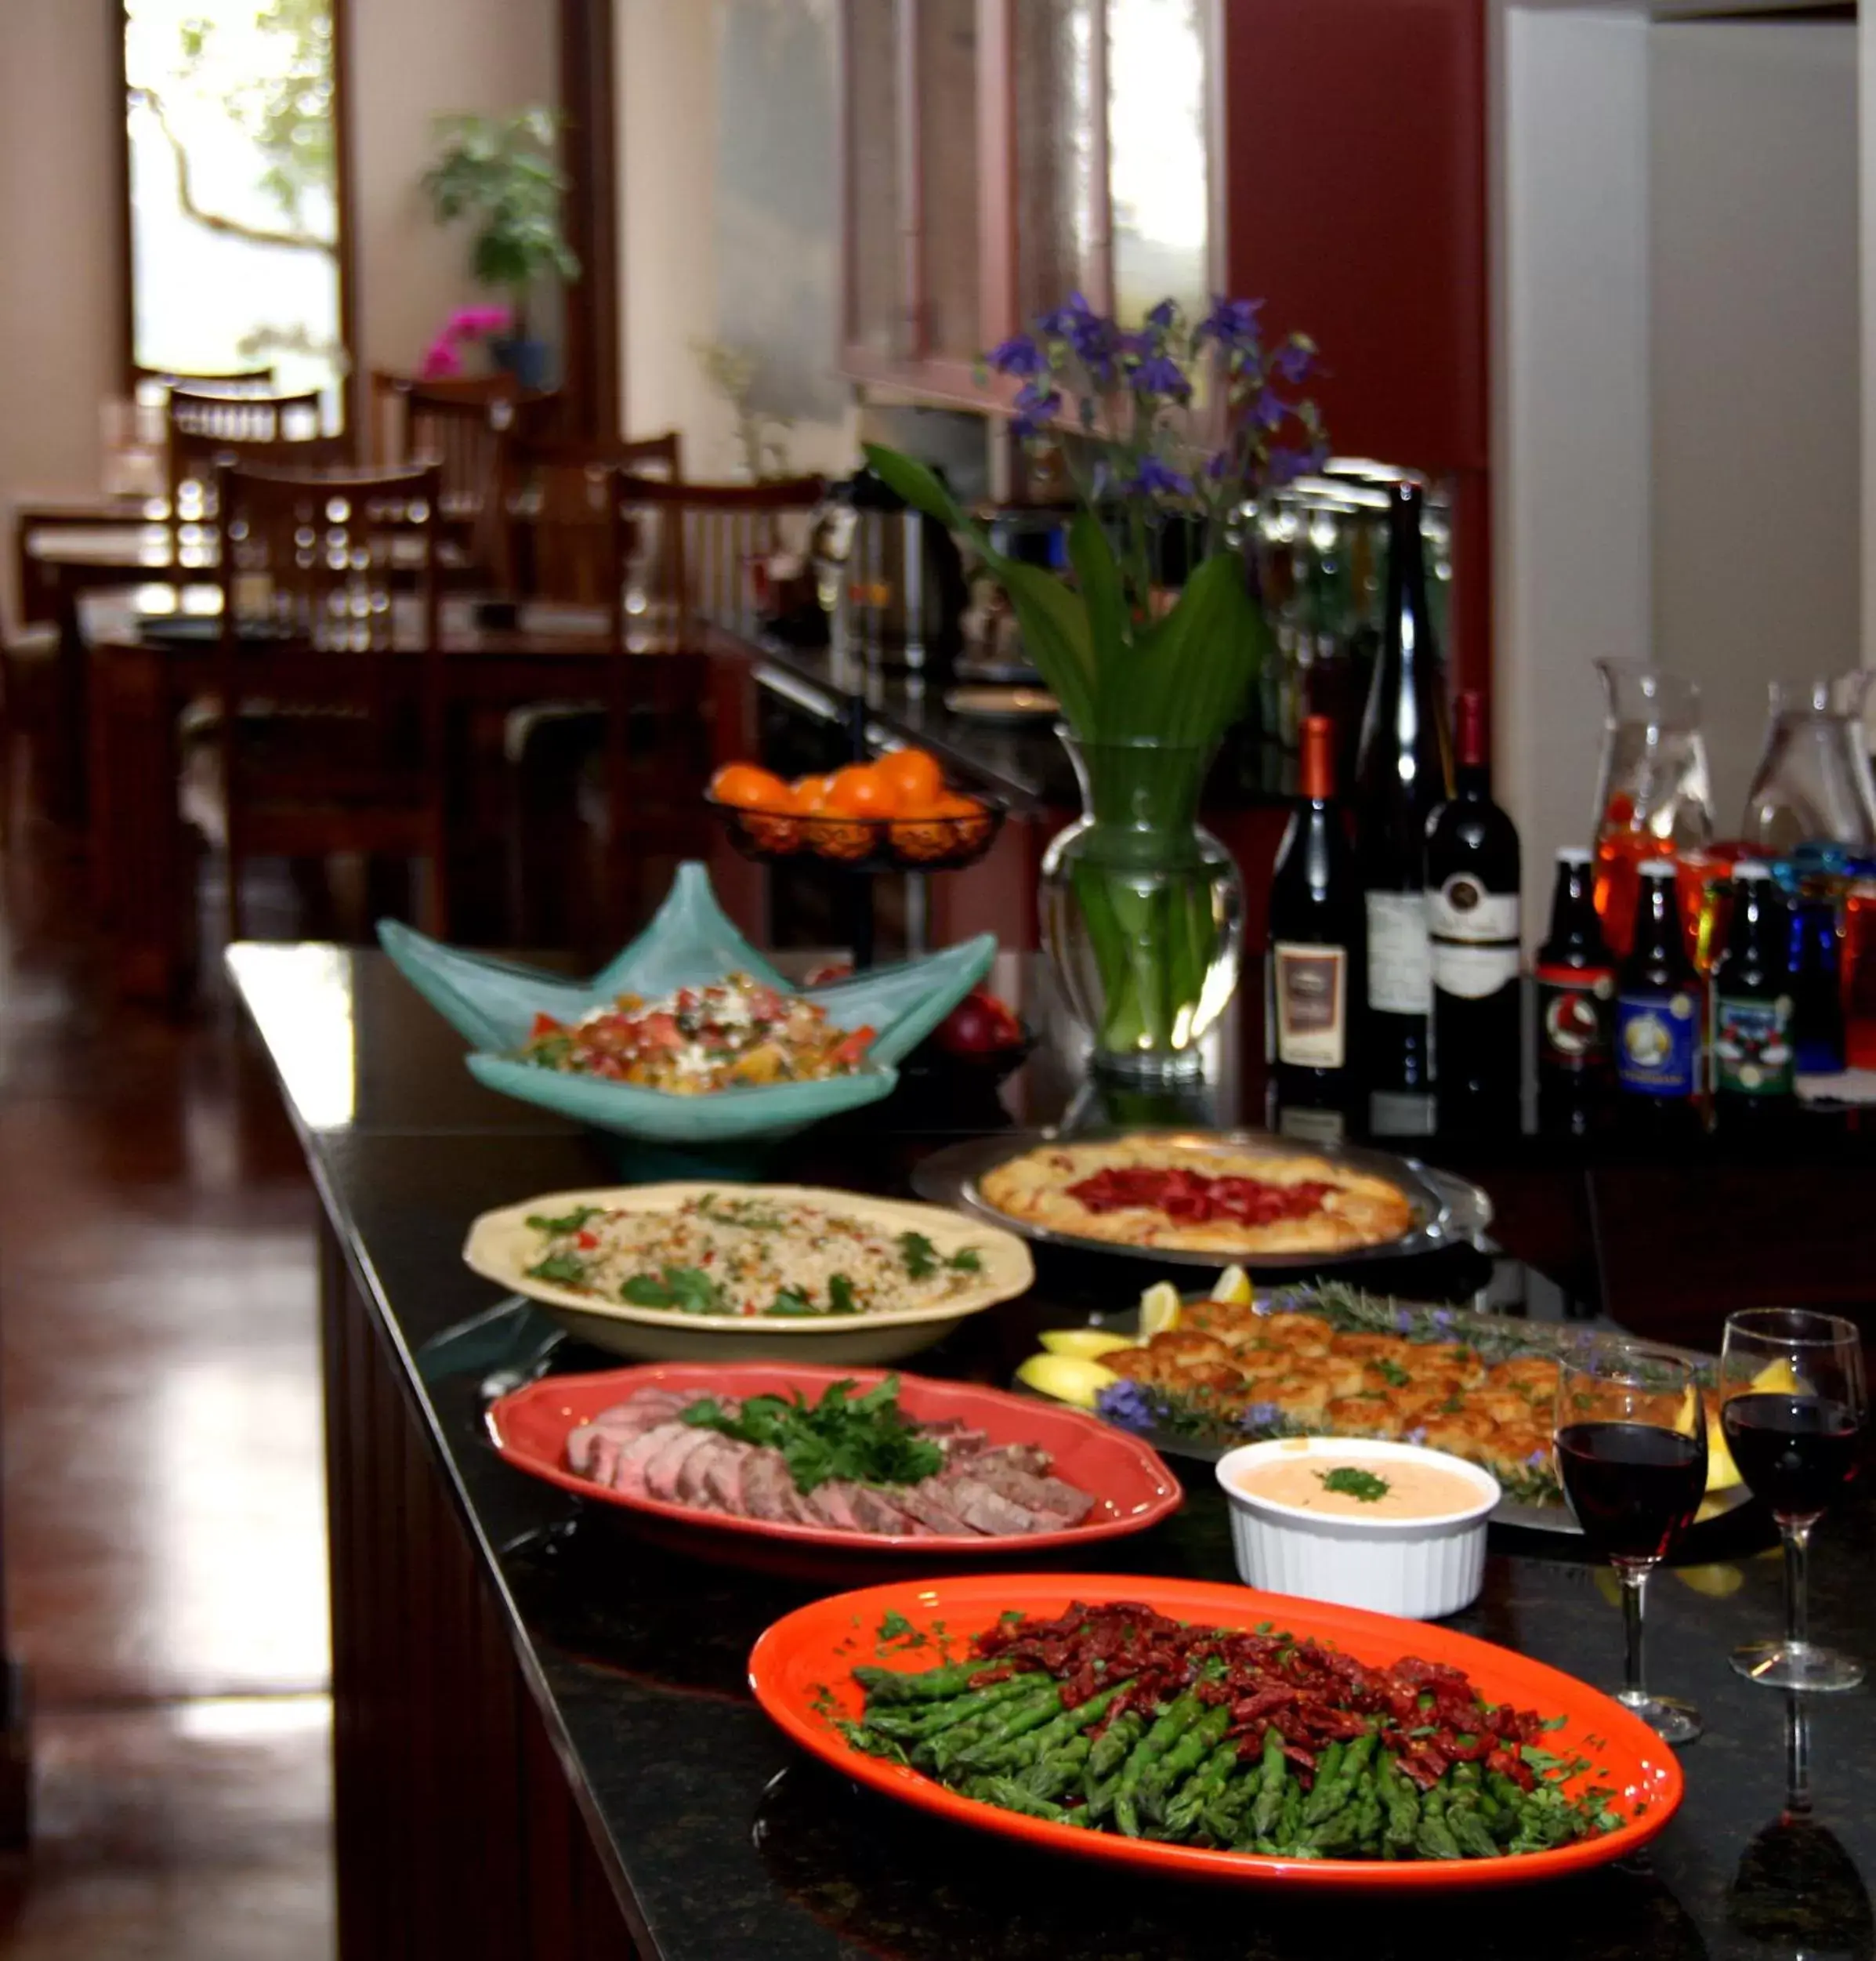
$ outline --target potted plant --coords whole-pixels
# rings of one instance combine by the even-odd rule
[[[509,293],[513,328],[507,339],[491,343],[497,358],[527,388],[545,387],[549,380],[549,350],[528,331],[528,300],[537,282],[550,275],[570,282],[580,276],[581,265],[562,231],[561,202],[567,183],[553,155],[558,115],[537,106],[502,116],[458,114],[439,118],[435,126],[442,154],[422,180],[439,223],[447,224],[467,216],[473,228],[469,265],[476,283]]]
[[[1200,1041],[1231,999],[1242,950],[1243,886],[1230,854],[1197,822],[1200,796],[1218,744],[1243,712],[1270,638],[1244,546],[1242,515],[1252,498],[1309,466],[1324,453],[1320,418],[1301,390],[1315,368],[1314,345],[1299,334],[1266,344],[1256,302],[1217,299],[1204,319],[1190,324],[1172,299],[1154,306],[1136,331],[1097,314],[1078,293],[987,356],[988,368],[1016,380],[1013,433],[1055,452],[1072,478],[1080,508],[1069,532],[1070,577],[1003,557],[926,467],[893,449],[867,446],[873,469],[910,502],[966,536],[1009,596],[1029,654],[1062,705],[1061,730],[1082,787],[1084,817],[1052,843],[1042,865],[1042,937],[1071,1008],[1091,1035],[1096,1066],[1144,1087],[1173,1085],[1198,1071]],[[1172,546],[1190,570],[1176,593],[1161,578]]]

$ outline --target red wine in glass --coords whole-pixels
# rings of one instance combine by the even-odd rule
[[[1755,1682],[1787,1690],[1829,1691],[1852,1689],[1864,1679],[1862,1661],[1810,1640],[1808,1574],[1811,1534],[1818,1520],[1848,1484],[1857,1466],[1867,1401],[1861,1332],[1852,1321],[1808,1310],[1773,1307],[1741,1310],[1728,1317],[1722,1346],[1719,1386],[1722,1426],[1742,1477],[1778,1521],[1785,1553],[1786,1629],[1784,1640],[1750,1644],[1733,1651],[1731,1666]]]
[[[1615,1698],[1669,1744],[1688,1743],[1702,1734],[1700,1713],[1686,1702],[1650,1692],[1644,1683],[1645,1593],[1649,1574],[1667,1557],[1693,1518],[1704,1492],[1708,1466],[1707,1434],[1700,1386],[1690,1358],[1680,1352],[1644,1343],[1595,1337],[1567,1348],[1559,1356],[1553,1441],[1557,1474],[1590,1550],[1609,1560],[1620,1582],[1624,1629],[1624,1683]]]
[[[1657,1561],[1666,1556],[1692,1521],[1704,1491],[1708,1460],[1704,1440],[1636,1422],[1596,1420],[1570,1423],[1557,1430],[1555,1441],[1558,1468],[1568,1501],[1590,1545],[1611,1560]]]
[[[1856,1469],[1860,1423],[1853,1408],[1828,1397],[1776,1392],[1751,1392],[1733,1397],[1722,1405],[1722,1424],[1729,1448],[1746,1484],[1776,1515],[1804,1518],[1821,1513],[1842,1492]]]

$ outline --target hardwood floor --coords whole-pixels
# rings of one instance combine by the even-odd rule
[[[30,1853],[0,1862],[0,1955],[28,1960],[323,1961],[332,1953],[328,1758],[330,1722],[311,1193],[272,1083],[224,990],[212,989],[192,1020],[177,1025],[114,1002],[86,933],[83,871],[43,828],[16,833],[0,877],[0,1446],[3,1446],[7,1608],[13,1654],[28,1667],[34,1700],[35,1830]]]

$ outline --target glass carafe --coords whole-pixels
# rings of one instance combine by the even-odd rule
[[[1642,663],[1603,659],[1595,663],[1606,692],[1606,709],[1593,822],[1595,830],[1595,901],[1606,939],[1619,957],[1628,952],[1642,861],[1650,857],[1672,857],[1707,843],[1714,831],[1708,765],[1700,725],[1698,690],[1692,683]]]
[[[1762,850],[1783,855],[1805,843],[1835,843],[1864,853],[1876,846],[1876,790],[1862,718],[1869,673],[1857,670],[1833,680],[1821,678],[1800,683],[1771,683],[1769,717],[1765,745],[1746,800],[1740,835]]]

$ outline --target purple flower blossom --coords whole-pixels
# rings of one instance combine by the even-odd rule
[[[1150,310],[1146,317],[1148,325],[1162,333],[1170,330],[1175,320],[1177,310],[1175,301],[1168,297]]]
[[[1272,447],[1266,460],[1266,475],[1267,482],[1273,488],[1280,488],[1293,481],[1304,473],[1312,459],[1305,453],[1281,445]]]
[[[1281,380],[1292,386],[1299,385],[1312,374],[1316,366],[1316,355],[1313,346],[1299,340],[1293,340],[1277,351],[1271,361],[1274,371]]]
[[[1405,1333],[1411,1329],[1413,1321],[1413,1317],[1411,1310],[1404,1307],[1396,1307],[1391,1316],[1392,1324],[1397,1332]]]
[[[1205,466],[1205,474],[1214,482],[1222,482],[1231,471],[1233,463],[1233,453],[1226,450],[1216,452],[1209,458]]]
[[[987,356],[987,365],[997,372],[1027,377],[1038,376],[1046,371],[1047,363],[1044,352],[1032,336],[1026,334],[1017,334],[1004,340]]]
[[[1043,335],[1071,339],[1078,328],[1097,318],[1087,299],[1079,291],[1071,292],[1065,301],[1037,321],[1037,330]]]
[[[1096,1396],[1096,1413],[1118,1426],[1136,1431],[1146,1431],[1155,1427],[1157,1414],[1153,1401],[1142,1385],[1127,1379],[1103,1388]]]
[[[1132,387],[1140,394],[1163,396],[1182,403],[1190,399],[1192,392],[1191,385],[1175,361],[1162,353],[1144,361],[1134,370],[1130,379]]]
[[[1223,295],[1214,295],[1211,311],[1194,331],[1194,346],[1214,339],[1230,345],[1255,339],[1259,332],[1259,316],[1264,304],[1263,301],[1233,299]]]
[[[1159,495],[1190,496],[1194,490],[1190,477],[1175,469],[1160,459],[1150,455],[1143,459],[1137,473],[1121,486],[1125,494],[1147,498]]]
[[[1427,1433],[1425,1425],[1414,1426],[1406,1434],[1403,1441],[1415,1446],[1424,1445]]]
[[[1291,407],[1272,388],[1266,386],[1259,393],[1252,408],[1252,415],[1262,428],[1271,431],[1279,428],[1293,411]]]
[[[1015,412],[1012,424],[1012,432],[1021,440],[1040,433],[1062,407],[1062,397],[1058,390],[1033,379],[1019,389],[1013,401]]]
[[[1240,1413],[1237,1419],[1237,1426],[1246,1432],[1268,1428],[1279,1422],[1282,1414],[1279,1405],[1271,1401],[1248,1405]]]

